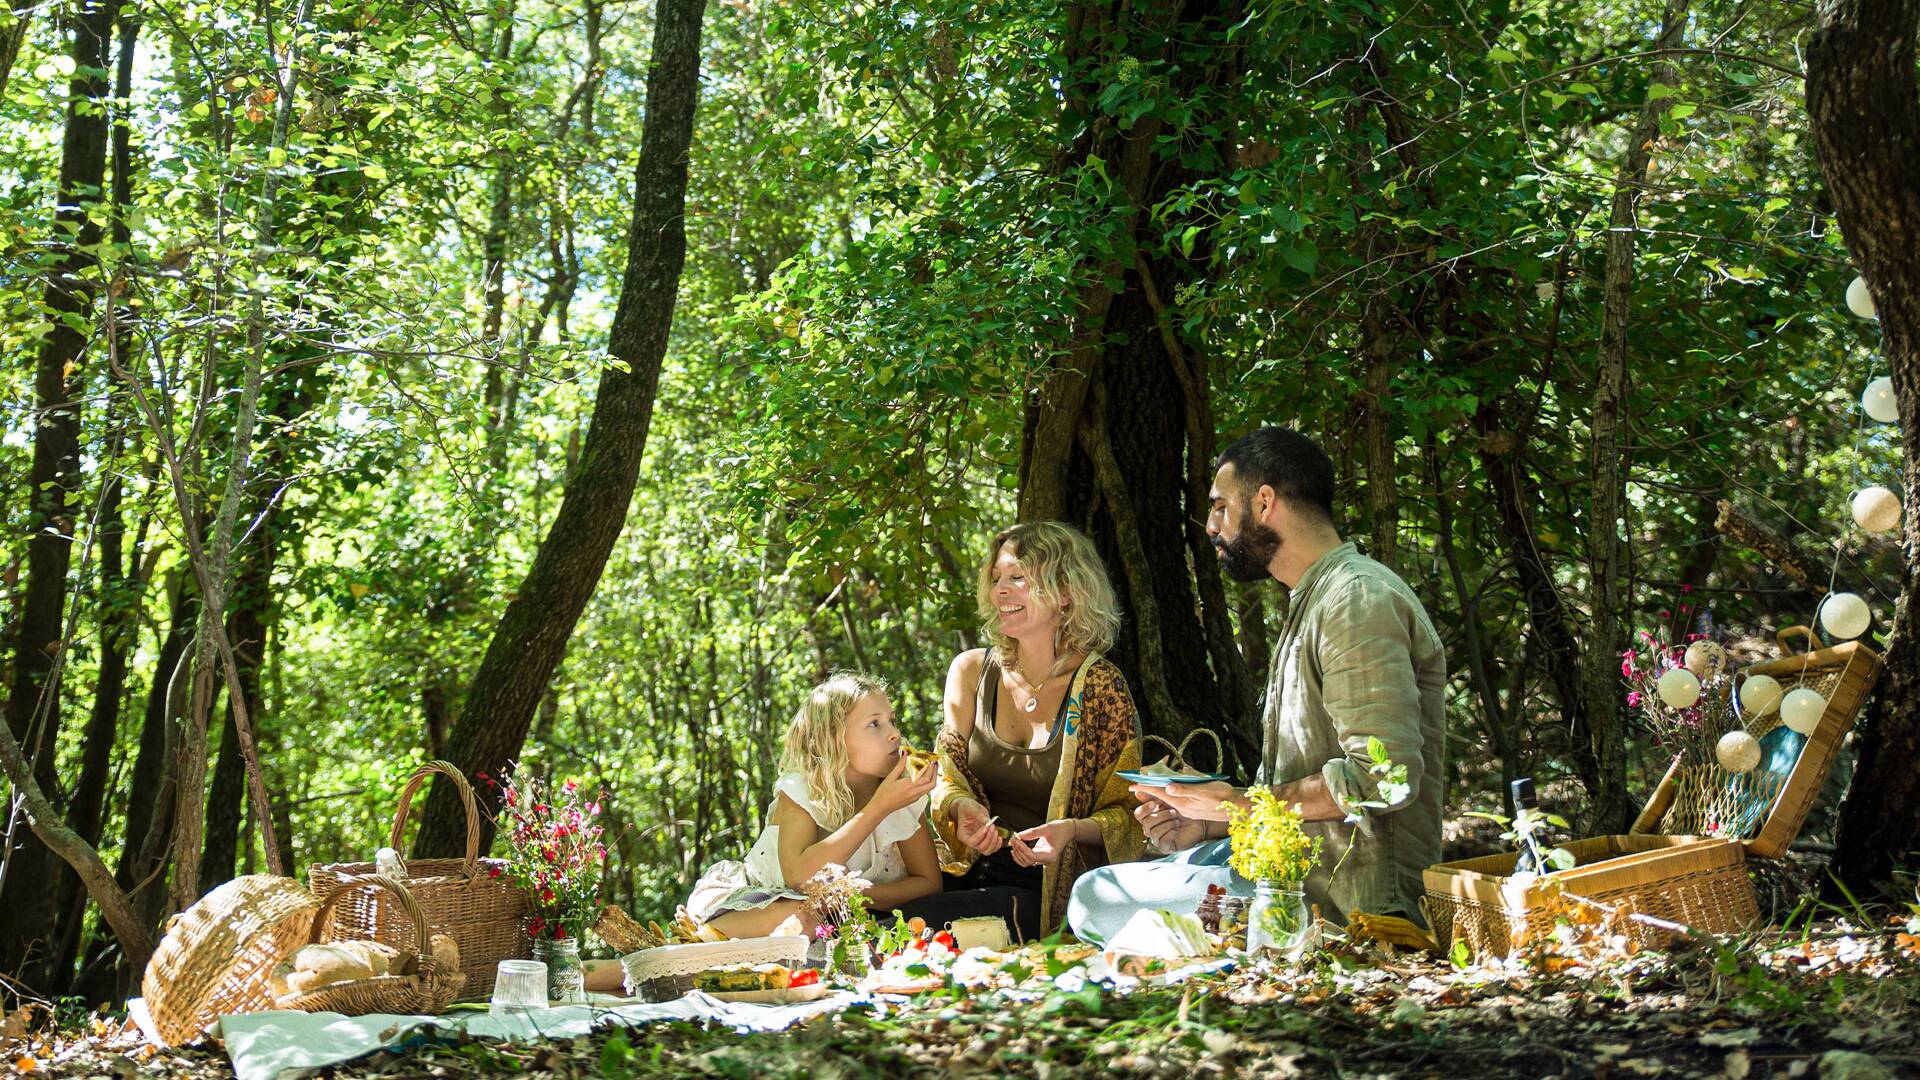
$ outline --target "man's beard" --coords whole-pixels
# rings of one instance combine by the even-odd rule
[[[1214,544],[1220,556],[1222,570],[1235,581],[1246,583],[1259,581],[1270,576],[1270,563],[1282,545],[1282,539],[1276,531],[1256,521],[1249,520],[1238,537],[1230,541],[1216,536]]]

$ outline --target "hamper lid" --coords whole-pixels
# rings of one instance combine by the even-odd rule
[[[1767,675],[1779,681],[1786,692],[1803,686],[1817,691],[1828,704],[1787,775],[1772,781],[1739,779],[1766,802],[1749,810],[1750,825],[1728,833],[1742,837],[1750,855],[1780,857],[1801,830],[1831,769],[1841,741],[1851,729],[1883,667],[1880,655],[1861,641],[1850,641],[1827,647],[1809,626],[1791,626],[1776,633],[1782,656],[1741,669],[1744,676]],[[1632,825],[1631,833],[1679,832],[1696,834],[1700,813],[1689,805],[1707,797],[1697,789],[1700,777],[1684,777],[1678,758]],[[1782,725],[1778,708],[1748,723],[1748,730],[1761,738]],[[1804,637],[1807,650],[1796,654],[1788,641]],[[1679,824],[1678,829],[1662,829],[1663,824]]]

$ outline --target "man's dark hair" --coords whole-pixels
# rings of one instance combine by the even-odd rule
[[[1249,497],[1262,485],[1270,486],[1279,497],[1295,507],[1316,510],[1332,524],[1335,481],[1334,467],[1328,455],[1310,438],[1292,429],[1272,426],[1256,429],[1235,441],[1220,454],[1215,466],[1233,465],[1235,477]]]

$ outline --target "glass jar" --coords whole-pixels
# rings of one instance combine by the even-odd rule
[[[1257,884],[1249,915],[1247,938],[1247,950],[1250,955],[1269,953],[1292,956],[1304,943],[1309,926],[1309,913],[1303,889],[1295,882],[1262,882]]]
[[[581,1003],[586,1002],[585,977],[577,938],[553,939],[542,937],[534,939],[533,948],[533,959],[547,964],[549,1002],[556,1003]]]

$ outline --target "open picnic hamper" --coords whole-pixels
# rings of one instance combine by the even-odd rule
[[[465,981],[458,1001],[481,1001],[491,996],[499,960],[526,959],[531,956],[531,937],[525,925],[529,909],[525,894],[504,874],[504,861],[479,858],[480,822],[472,787],[458,769],[446,761],[430,761],[416,770],[401,792],[387,845],[400,851],[412,797],[436,772],[452,780],[464,804],[467,832],[464,857],[407,860],[401,882],[419,907],[426,925],[453,938],[459,950]],[[308,880],[315,895],[331,896],[336,888],[345,890],[332,907],[330,939],[371,939],[416,953],[426,953],[427,943],[417,938],[418,921],[394,893],[369,881],[377,869],[371,862],[313,865]]]
[[[1825,648],[1809,628],[1792,626],[1777,634],[1784,656],[1745,668],[1745,675],[1767,674],[1780,682],[1783,694],[1803,685],[1820,693],[1828,703],[1814,730],[1803,738],[1783,726],[1778,707],[1744,725],[1768,750],[1761,769],[1732,775],[1716,764],[1684,764],[1677,757],[1627,835],[1601,836],[1562,844],[1577,860],[1574,868],[1530,878],[1512,877],[1520,855],[1514,852],[1437,864],[1424,871],[1425,906],[1431,931],[1443,951],[1462,940],[1478,956],[1506,956],[1552,932],[1556,920],[1555,891],[1703,931],[1721,933],[1747,929],[1759,920],[1759,907],[1746,866],[1746,856],[1779,857],[1798,833],[1826,779],[1842,739],[1850,730],[1881,668],[1880,656],[1859,641]],[[1673,937],[1669,930],[1637,920],[1629,931],[1641,947],[1658,947]],[[1806,637],[1810,650],[1793,656],[1787,642],[1793,637]]]
[[[193,1041],[224,1015],[286,1009],[359,1015],[377,1012],[435,1013],[450,1005],[463,980],[458,968],[443,970],[425,948],[402,973],[328,984],[301,995],[275,996],[273,968],[292,959],[304,945],[342,941],[330,933],[329,908],[360,888],[376,888],[388,893],[413,921],[412,933],[429,942],[433,930],[403,883],[377,876],[338,885],[329,897],[317,898],[292,878],[256,873],[225,882],[173,919],[142,976],[142,992],[154,1031],[168,1047]]]

